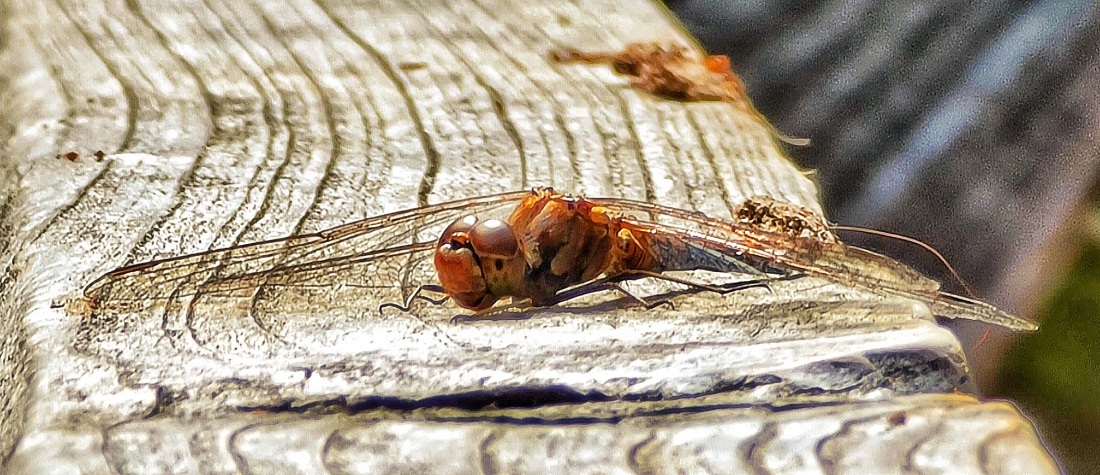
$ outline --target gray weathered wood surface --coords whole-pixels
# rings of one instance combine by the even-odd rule
[[[191,314],[176,308],[84,320],[52,307],[104,272],[125,264],[325,228],[364,217],[444,200],[541,185],[597,196],[625,196],[725,216],[746,196],[766,195],[818,209],[815,185],[783,157],[767,127],[723,104],[682,104],[641,95],[604,67],[548,64],[545,53],[560,46],[611,51],[631,41],[689,42],[658,7],[642,2],[306,2],[138,2],[9,2],[5,4],[0,91],[0,292],[1,444],[9,472],[218,473],[542,472],[550,465],[563,472],[896,472],[1051,473],[1057,470],[1028,422],[1012,406],[949,393],[969,390],[971,375],[955,337],[932,321],[925,307],[805,278],[723,296],[700,294],[675,297],[676,310],[643,310],[602,294],[520,319],[450,323],[455,307],[421,307],[411,314],[375,312],[376,302],[345,303],[335,291],[313,309],[261,321],[205,310]],[[642,282],[638,291],[662,291],[660,285]],[[75,162],[54,157],[71,151],[81,154]]]

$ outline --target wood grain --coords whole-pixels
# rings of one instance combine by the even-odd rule
[[[544,185],[595,196],[624,196],[726,217],[747,196],[764,195],[820,210],[814,184],[785,158],[768,126],[722,103],[672,103],[639,93],[605,67],[550,64],[546,53],[562,46],[611,51],[636,40],[691,44],[659,8],[645,2],[338,2],[8,2],[4,12],[0,212],[0,307],[3,335],[2,432],[8,470],[18,473],[72,468],[91,473],[223,473],[431,471],[449,472],[534,471],[546,464],[603,471],[694,471],[678,450],[699,454],[699,463],[731,457],[760,471],[803,463],[818,471],[849,471],[849,466],[944,465],[997,474],[1003,463],[1035,463],[1041,473],[1056,471],[1027,421],[1009,405],[947,394],[970,389],[970,372],[956,339],[915,302],[880,297],[809,278],[725,295],[676,295],[675,309],[645,311],[614,295],[599,295],[517,318],[453,323],[454,306],[378,313],[375,302],[343,302],[338,289],[309,293],[318,303],[305,311],[272,312],[269,321],[183,305],[82,319],[50,306],[73,296],[94,277],[121,265],[317,230],[377,214],[458,198]],[[955,427],[943,441],[917,429],[896,444],[865,437],[896,411],[911,411],[917,427]],[[659,283],[642,282],[631,288],[643,293],[678,292]],[[1036,454],[1024,462],[1001,454]],[[870,446],[883,458],[863,459]],[[78,152],[75,162],[56,156]]]
[[[85,440],[102,440],[103,459],[81,459],[82,451],[59,453],[52,459],[21,459],[11,468],[26,473],[47,469],[112,470],[122,473],[512,473],[1014,473],[1057,473],[1028,424],[1020,419],[1012,404],[982,403],[968,396],[909,396],[886,401],[798,408],[738,407],[717,408],[701,413],[675,413],[618,419],[594,417],[550,424],[529,422],[528,414],[503,412],[487,419],[471,414],[431,414],[399,415],[386,411],[320,416],[241,414],[210,420],[133,421],[115,426],[102,433],[72,431],[50,434],[78,447]]]

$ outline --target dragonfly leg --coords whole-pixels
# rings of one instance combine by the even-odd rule
[[[613,277],[613,279],[620,281],[631,280],[643,278],[652,278],[680,284],[696,289],[721,294],[725,294],[750,288],[760,287],[772,291],[770,283],[779,280],[787,280],[790,276],[770,277],[740,281],[724,284],[716,285],[704,283],[688,279],[680,278],[665,274],[648,271],[633,271],[628,273]]]
[[[618,292],[647,309],[652,309],[665,304],[672,309],[676,308],[670,299],[650,300],[632,293],[622,286],[621,282],[645,278],[655,278],[684,285],[699,290],[725,294],[750,288],[761,287],[771,291],[770,282],[801,277],[800,274],[748,280],[719,285],[713,285],[675,277],[659,273],[646,271],[632,271],[632,272],[599,278],[561,291],[550,301],[541,306],[535,307],[529,299],[524,299],[502,306],[493,307],[470,314],[459,314],[451,317],[450,324],[481,319],[495,319],[505,313],[513,311],[524,311],[556,305],[592,293],[609,290]],[[402,308],[392,303],[387,305],[397,308]]]
[[[667,305],[674,309],[674,304],[666,299],[655,301],[648,300],[629,291],[619,284],[623,281],[650,276],[646,275],[631,276],[620,274],[615,276],[599,278],[581,285],[560,291],[548,305],[554,305],[586,295],[597,292],[609,290],[618,292],[637,303],[643,306],[647,309],[651,309],[661,305]]]
[[[657,301],[650,301],[629,291],[619,284],[622,280],[615,277],[597,279],[586,284],[559,292],[555,297],[551,305],[558,304],[585,295],[597,292],[609,290],[618,292],[633,301],[641,305],[647,309],[651,309],[661,305],[667,305],[671,308],[674,308],[673,304],[665,298]]]
[[[652,301],[643,298],[630,292],[616,282],[610,284],[610,289],[615,290],[619,292],[643,306],[645,309],[650,310],[663,305],[667,305],[671,310],[675,310],[675,307],[673,303],[670,299],[660,299]]]
[[[524,299],[502,306],[497,306],[482,310],[469,315],[464,314],[454,315],[450,321],[451,324],[467,321],[487,319],[499,319],[508,312],[521,312],[538,308],[546,308],[584,295],[607,290],[616,291],[648,309],[652,309],[665,304],[674,309],[673,303],[665,298],[658,301],[651,301],[632,293],[621,286],[617,279],[601,278],[576,287],[559,292],[553,299],[540,306],[533,306],[531,299]]]
[[[506,319],[505,314],[512,312],[521,312],[541,308],[549,307],[588,294],[608,290],[616,291],[648,309],[652,309],[665,304],[674,309],[672,302],[666,299],[662,299],[658,301],[651,301],[630,292],[623,287],[616,281],[606,278],[602,278],[560,293],[554,299],[541,306],[533,306],[531,299],[525,299],[513,302],[507,305],[493,307],[470,314],[459,314],[452,317],[449,323],[453,324],[467,321],[491,319]]]
[[[777,280],[783,280],[789,277],[755,279],[719,285],[714,285],[676,277],[660,273],[647,271],[631,271],[631,272],[600,278],[581,285],[561,291],[555,298],[553,304],[559,303],[588,294],[605,290],[614,290],[619,292],[649,309],[666,304],[671,308],[675,308],[667,298],[656,301],[649,301],[628,291],[618,284],[625,281],[646,278],[652,278],[684,285],[693,289],[712,292],[719,294],[725,294],[750,288],[759,287],[771,290],[770,282]]]
[[[477,311],[472,314],[457,314],[451,317],[449,324],[454,324],[467,321],[489,319],[493,319],[502,315],[508,312],[529,310],[535,308],[532,304],[531,299],[521,299],[502,306],[496,306]]]
[[[386,308],[393,308],[406,313],[410,312],[412,305],[415,300],[423,300],[435,305],[440,305],[447,301],[450,297],[445,292],[441,286],[432,284],[425,284],[417,287],[412,294],[410,294],[403,304],[388,302],[382,303],[378,308],[379,314]],[[424,292],[428,292],[444,294],[443,298],[434,299],[430,297],[423,295]]]
[[[764,278],[741,281],[718,285],[714,285],[676,277],[670,275],[648,271],[634,271],[624,275],[624,280],[629,280],[643,278],[652,278],[675,283],[702,290],[720,294],[725,294],[750,288],[759,287],[765,288],[771,291],[770,282],[783,278]]]

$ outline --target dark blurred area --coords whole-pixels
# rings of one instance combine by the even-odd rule
[[[757,108],[785,135],[811,139],[811,146],[787,148],[799,165],[816,170],[829,219],[843,224],[871,227],[915,237],[942,251],[982,299],[1043,323],[1039,334],[1015,336],[979,325],[955,325],[970,354],[976,378],[988,397],[1012,397],[1039,421],[1043,433],[1071,473],[1095,473],[1100,456],[1100,326],[1093,325],[1100,315],[1100,237],[1096,185],[1100,164],[1100,1],[981,2],[932,0],[903,3],[879,1],[804,1],[668,0],[667,5],[710,54],[728,54]],[[903,243],[857,235],[843,235],[847,241],[884,252],[941,280],[949,290],[964,292],[930,253]]]

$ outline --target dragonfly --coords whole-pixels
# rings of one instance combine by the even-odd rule
[[[749,198],[735,209],[732,220],[716,219],[701,213],[631,199],[572,196],[547,187],[469,198],[381,215],[318,232],[131,265],[109,272],[85,287],[80,302],[87,313],[109,314],[208,298],[236,298],[247,308],[255,308],[280,289],[307,288],[322,300],[337,291],[388,301],[379,310],[390,307],[408,312],[417,298],[441,305],[448,298],[477,317],[507,306],[529,309],[555,305],[598,291],[617,290],[649,306],[618,285],[624,281],[645,278],[670,279],[701,291],[730,292],[792,276],[811,276],[889,297],[901,297],[925,302],[936,316],[977,320],[1024,332],[1038,329],[1035,324],[981,301],[945,292],[936,281],[889,257],[839,241],[823,217],[801,206],[761,197]],[[747,276],[752,279],[717,286],[674,277],[669,272],[702,270]],[[434,271],[436,283],[424,282]]]

